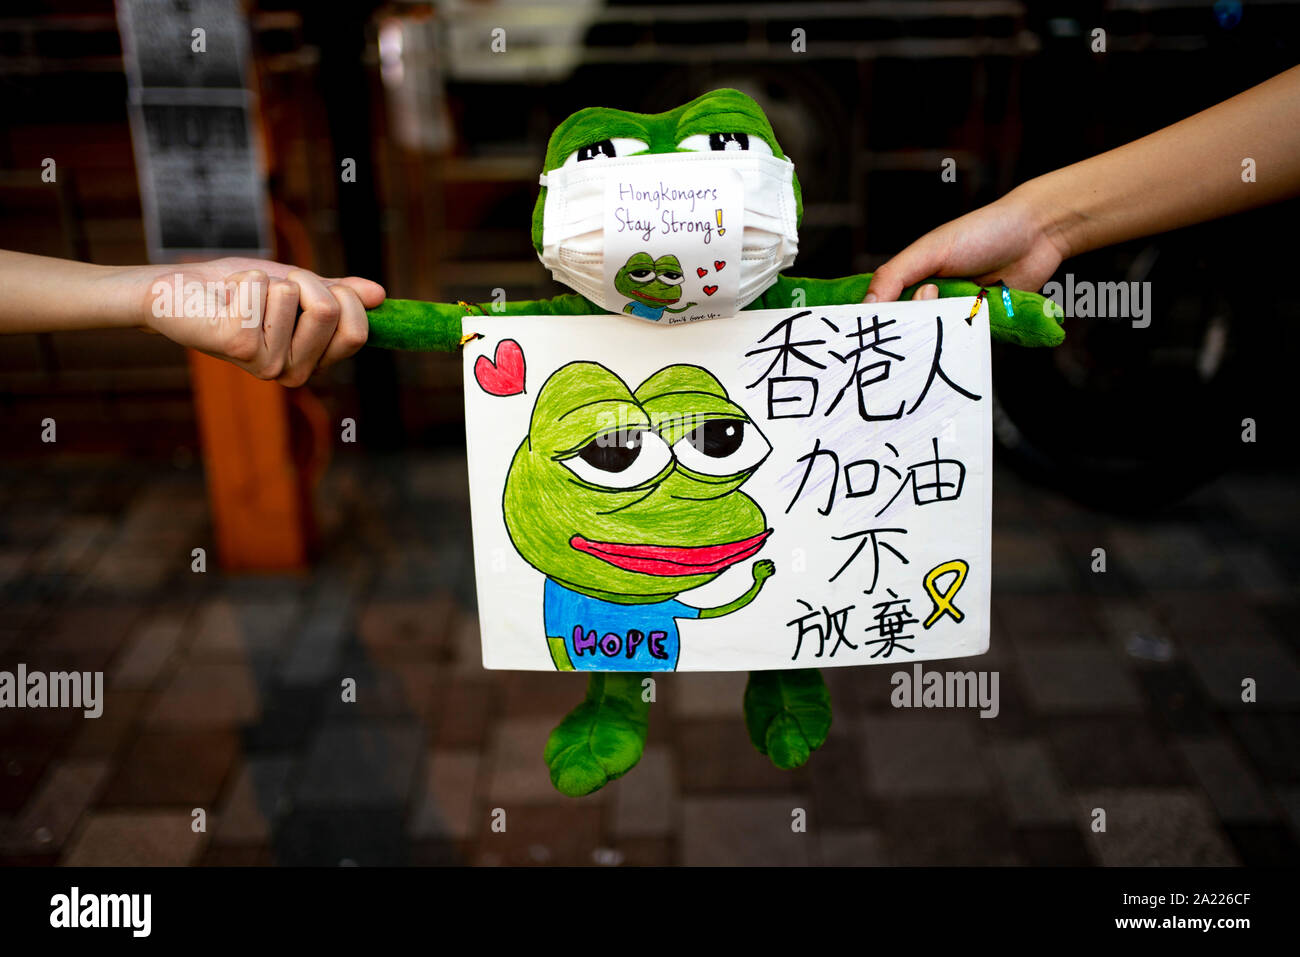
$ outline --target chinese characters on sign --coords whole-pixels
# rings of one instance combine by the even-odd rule
[[[811,308],[780,317],[745,355],[764,358],[765,368],[746,388],[763,390],[767,420],[831,418],[849,394],[839,417],[859,420],[859,427],[845,432],[849,444],[824,443],[814,424],[807,449],[794,460],[800,466],[798,484],[784,511],[789,515],[806,495],[814,500],[818,517],[833,519],[837,501],[870,500],[869,521],[830,534],[831,541],[851,543],[851,551],[826,581],[834,583],[847,573],[868,599],[834,608],[797,599],[803,611],[786,623],[794,632],[792,660],[835,658],[838,653],[866,651],[872,659],[916,654],[912,641],[946,615],[959,624],[966,617],[952,602],[971,568],[968,559],[956,556],[929,569],[919,580],[920,592],[883,589],[887,597],[877,595],[884,557],[903,567],[912,564],[903,541],[910,529],[899,523],[873,524],[903,496],[915,509],[961,500],[968,469],[958,454],[940,455],[940,443],[960,410],[953,403],[985,401],[982,394],[957,382],[944,368],[944,316],[934,316],[932,337],[913,336],[919,321],[903,324],[863,305],[838,318]],[[906,460],[893,440],[919,434],[900,423],[922,410],[937,382],[951,390],[943,407],[949,411],[929,439],[930,448]],[[914,396],[900,381],[904,363],[925,368],[923,383]],[[928,599],[932,609],[922,621],[911,614],[911,602]],[[804,650],[808,634],[816,638],[815,650]],[[851,629],[850,620],[865,622]],[[821,389],[828,378],[833,389]]]

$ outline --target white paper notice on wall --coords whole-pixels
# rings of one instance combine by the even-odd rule
[[[982,654],[989,637],[991,470],[991,378],[987,306],[967,298],[754,311],[707,323],[660,327],[618,316],[465,318],[463,331],[482,334],[463,348],[473,536],[484,666],[491,669],[619,671],[721,671],[883,664]]]

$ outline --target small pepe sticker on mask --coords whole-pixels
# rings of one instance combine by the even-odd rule
[[[673,169],[655,164],[611,170],[605,184],[604,221],[604,303],[609,310],[650,321],[672,324],[734,315],[738,310],[745,188],[738,173],[721,165],[697,163],[686,169]]]

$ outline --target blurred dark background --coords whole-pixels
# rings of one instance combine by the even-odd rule
[[[1151,327],[1114,319],[1072,320],[1057,351],[995,350],[998,458],[994,652],[979,667],[1004,667],[1004,717],[995,722],[889,712],[883,669],[843,669],[834,679],[840,738],[804,772],[781,776],[746,749],[734,676],[673,676],[674,697],[643,768],[598,798],[555,802],[539,757],[546,730],[581,694],[566,677],[479,671],[465,508],[459,359],[448,355],[364,353],[309,386],[330,419],[357,417],[360,445],[335,445],[310,469],[320,545],[306,574],[190,576],[188,549],[211,538],[198,419],[184,352],[158,337],[106,332],[0,338],[2,659],[109,667],[114,725],[7,716],[0,757],[0,859],[12,862],[420,862],[1293,863],[1300,806],[1296,592],[1300,543],[1291,390],[1300,308],[1293,294],[1296,202],[1071,259],[1057,279],[1152,282]],[[273,256],[330,275],[370,275],[397,297],[481,301],[560,293],[536,259],[527,230],[547,135],[570,111],[589,104],[658,112],[720,85],[757,97],[798,169],[806,205],[796,275],[827,277],[871,270],[926,230],[1001,195],[1025,179],[1128,141],[1231,96],[1297,63],[1300,7],[1281,2],[935,0],[931,2],[323,3],[261,1],[247,4],[252,125],[261,138]],[[8,1],[0,18],[0,247],[112,264],[149,258],[115,8],[102,0]],[[1142,824],[1109,844],[1088,833],[1078,808],[1106,798]],[[220,807],[226,829],[156,847],[150,840],[199,805]],[[816,808],[833,829],[803,847],[786,833],[792,795]],[[368,681],[362,721],[341,722],[334,678],[349,666]],[[484,809],[506,801],[530,808],[512,838],[493,845]],[[1276,680],[1262,715],[1235,700],[1237,676],[1261,671]],[[296,445],[311,446],[310,409],[290,408]],[[58,419],[58,451],[40,444],[40,420]],[[1097,544],[1113,554],[1106,576],[1089,572]],[[47,156],[60,164],[56,185],[39,179]],[[1240,441],[1245,417],[1257,420],[1258,442]],[[356,160],[356,182],[340,182],[340,162]],[[939,180],[946,157],[957,160],[956,183]],[[786,808],[768,843],[760,822]],[[490,50],[495,28],[505,29],[506,52]]]

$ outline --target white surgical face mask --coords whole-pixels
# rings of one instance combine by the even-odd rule
[[[628,297],[612,287],[604,261],[611,237],[607,237],[607,183],[634,173],[638,183],[662,175],[671,183],[708,180],[717,171],[735,171],[741,183],[743,208],[738,287],[733,286],[736,310],[749,304],[777,280],[778,275],[794,261],[797,251],[797,215],[793,184],[793,162],[757,152],[723,150],[604,158],[575,162],[541,175],[540,182],[547,190],[543,213],[543,247],[539,257],[557,280],[613,313],[627,312]],[[695,212],[712,219],[714,207],[702,199]],[[681,256],[681,264],[691,281],[696,260]],[[722,222],[734,222],[734,215]]]

